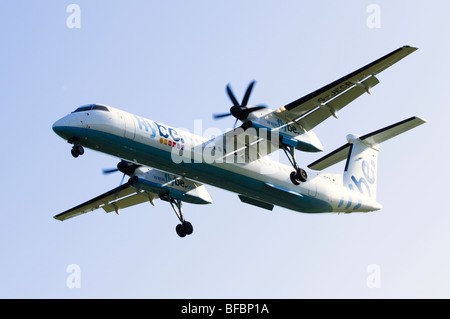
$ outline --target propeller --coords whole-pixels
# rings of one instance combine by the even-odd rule
[[[248,101],[254,85],[257,81],[252,81],[248,86],[245,93],[241,105],[237,100],[229,84],[227,84],[226,91],[233,104],[231,108],[229,113],[215,114],[213,116],[214,119],[219,119],[225,117],[232,116],[236,118],[235,125],[236,126],[237,121],[240,120],[243,122],[247,119],[250,113],[266,108],[267,107],[263,105],[259,105],[251,107],[247,107]]]
[[[133,175],[136,169],[141,166],[137,164],[123,160],[122,160],[117,164],[117,168],[105,169],[103,169],[103,173],[104,175],[114,173],[119,171],[123,173],[122,179],[116,192],[115,197],[117,200],[120,190],[120,186],[122,186],[125,176],[128,175],[130,176]]]

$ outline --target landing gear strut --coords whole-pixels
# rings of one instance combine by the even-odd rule
[[[174,211],[181,223],[176,226],[176,230],[177,234],[181,237],[184,237],[193,233],[193,228],[192,224],[188,221],[185,220],[182,213],[182,201],[180,200],[171,198],[169,201]]]
[[[298,167],[295,156],[295,148],[291,146],[287,145],[281,143],[282,148],[290,162],[295,170],[294,171],[290,173],[290,177],[291,181],[294,185],[298,185],[302,182],[306,182],[307,178],[308,178],[307,174],[305,170],[299,167]]]

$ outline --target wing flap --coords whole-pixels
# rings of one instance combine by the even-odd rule
[[[125,208],[146,202],[151,201],[149,202],[153,203],[153,200],[159,198],[159,196],[155,194],[146,192],[142,192],[127,197],[123,199],[115,201],[105,205],[101,207],[108,213],[115,211],[117,212],[118,211]]]
[[[357,98],[365,93],[371,92],[369,90],[375,86],[379,83],[378,79],[374,76],[370,76],[368,79],[354,86],[350,89],[328,102],[324,104],[319,105],[313,112],[309,113],[295,122],[308,131],[313,128],[331,116],[337,117],[336,113],[348,104]]]

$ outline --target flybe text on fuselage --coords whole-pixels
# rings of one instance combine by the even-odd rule
[[[149,137],[153,139],[157,139],[157,133],[160,139],[160,143],[166,145],[173,147],[177,147],[179,149],[183,149],[184,139],[178,132],[176,129],[169,127],[169,128],[159,123],[147,119],[137,115],[133,115],[138,125],[139,130],[142,131],[149,132]]]

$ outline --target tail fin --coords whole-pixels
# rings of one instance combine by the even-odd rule
[[[353,190],[359,190],[359,192],[375,200],[376,196],[377,172],[377,161],[379,149],[379,144],[389,139],[420,125],[425,123],[426,121],[417,117],[412,117],[405,120],[386,127],[360,137],[353,135],[347,135],[348,143],[311,164],[308,167],[315,170],[322,170],[341,161],[347,159],[343,177],[343,182],[345,186]]]
[[[349,147],[348,156],[343,176],[343,182],[345,186],[352,190],[358,189],[360,193],[365,195],[375,200],[376,198],[377,170],[377,164],[379,148],[375,145],[367,145],[360,137],[353,135],[348,135],[347,139],[349,143]]]

